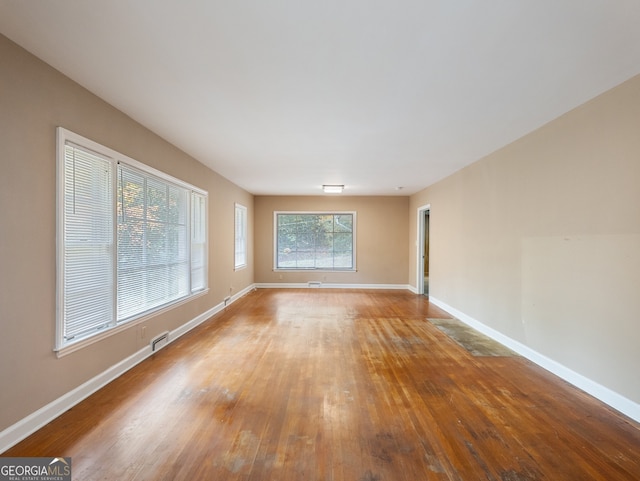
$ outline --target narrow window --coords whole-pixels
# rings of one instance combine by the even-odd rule
[[[191,192],[191,199],[191,289],[193,293],[206,289],[208,276],[207,272],[207,240],[206,203],[207,199],[206,195],[198,192]]]
[[[235,269],[246,267],[247,263],[247,209],[245,206],[235,203]]]

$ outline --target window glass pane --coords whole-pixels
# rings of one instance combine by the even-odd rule
[[[349,214],[350,215],[335,215],[335,227],[334,232],[347,232],[351,233],[353,230],[353,215]]]
[[[334,251],[352,251],[353,247],[352,240],[352,233],[347,233],[338,232],[333,235],[333,241]]]
[[[315,230],[318,232],[334,232],[334,215],[320,215],[316,217],[316,221]]]
[[[334,268],[350,268],[353,264],[353,260],[352,256],[350,252],[336,252],[334,256]]]
[[[317,246],[316,253],[316,267],[321,268],[330,269],[334,267],[334,262],[333,260],[334,254],[331,243],[332,233],[327,233],[324,237],[322,243]]]
[[[296,246],[297,238],[296,234],[297,230],[297,226],[298,216],[282,214],[277,216],[277,224],[278,228],[277,241],[277,265],[281,267],[291,268],[295,268],[297,264]]]

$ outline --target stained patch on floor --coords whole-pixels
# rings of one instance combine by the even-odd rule
[[[456,319],[442,319],[428,318],[427,320],[457,343],[471,354],[479,357],[486,356],[505,357],[518,356],[515,352],[506,347],[494,340]]]

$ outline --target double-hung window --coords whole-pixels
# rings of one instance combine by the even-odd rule
[[[356,212],[330,212],[326,213],[308,212],[274,212],[275,247],[274,260],[275,269],[288,270],[307,270],[314,269],[347,271],[355,270],[355,234]]]
[[[235,234],[235,261],[234,263],[235,269],[240,269],[246,267],[247,261],[247,208],[241,204],[235,203],[235,226],[234,230]]]
[[[207,193],[60,127],[58,133],[58,302],[56,351],[64,351],[72,346],[76,347],[156,310],[184,300],[207,289],[207,254],[206,215]]]

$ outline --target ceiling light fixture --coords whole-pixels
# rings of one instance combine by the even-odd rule
[[[344,185],[323,185],[323,189],[324,193],[342,193],[343,189],[344,189]]]

